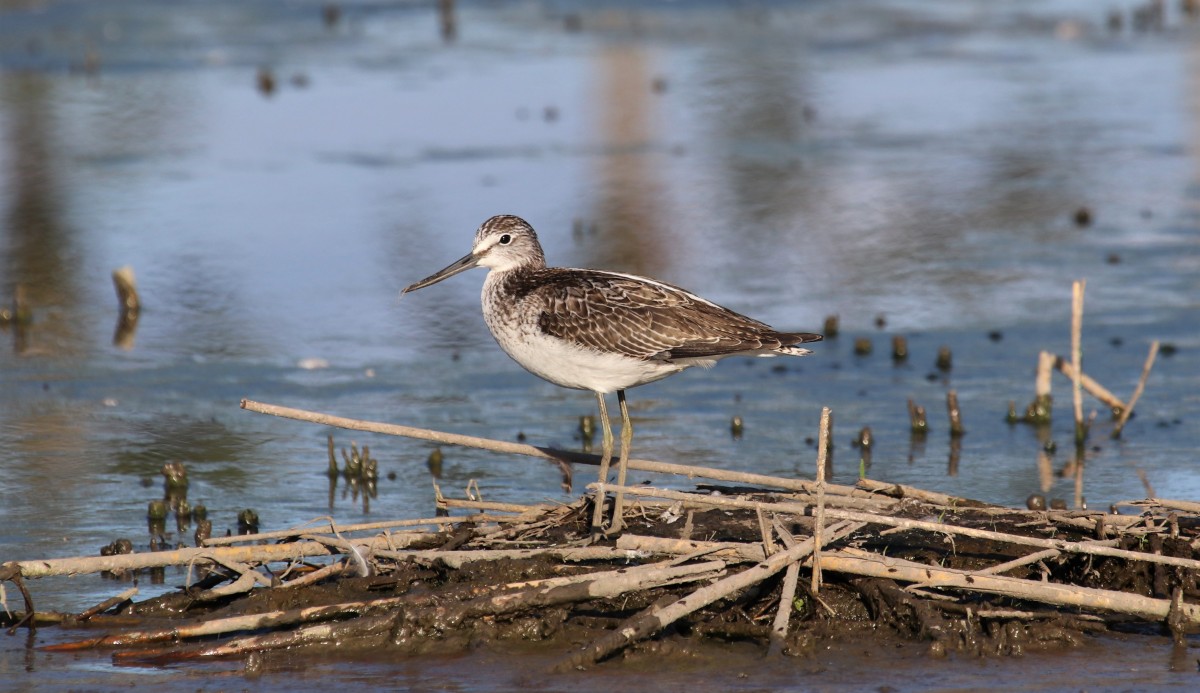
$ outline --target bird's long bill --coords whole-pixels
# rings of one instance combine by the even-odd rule
[[[402,290],[401,294],[417,290],[439,282],[447,278],[477,266],[478,258],[471,254],[469,254],[434,274],[428,277],[410,285]]]

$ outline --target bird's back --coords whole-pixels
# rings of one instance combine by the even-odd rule
[[[537,326],[545,335],[596,350],[644,360],[713,360],[736,354],[778,354],[802,355],[810,352],[796,345],[822,340],[819,334],[780,332],[763,323],[717,305],[679,287],[643,277],[586,269],[544,268],[516,273],[504,278],[504,290],[516,304],[523,304],[531,314],[537,306]]]

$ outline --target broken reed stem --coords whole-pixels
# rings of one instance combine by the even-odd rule
[[[766,555],[761,546],[744,542],[717,542],[686,539],[677,539],[628,534],[622,534],[617,538],[616,549],[633,553],[641,552],[683,555],[691,554],[708,555],[726,560],[758,562],[765,560]]]
[[[119,306],[123,314],[137,318],[136,317],[140,310],[140,299],[138,294],[134,272],[131,266],[126,265],[112,272],[112,278],[118,298]]]
[[[471,521],[479,523],[490,522],[496,523],[522,521],[521,515],[509,515],[501,516],[480,514],[467,516],[426,518],[375,522],[346,525],[332,525],[327,524],[323,527],[313,523],[311,527],[303,525],[290,529],[227,537],[215,537],[204,540],[204,546],[215,546],[292,538],[305,534],[312,534],[325,532],[336,533],[346,533],[408,527],[435,526]]]
[[[811,579],[811,590],[814,595],[819,593],[821,581],[820,554],[823,538],[823,530],[825,515],[825,505],[824,500],[828,458],[828,447],[831,437],[832,415],[830,408],[823,406],[819,427],[816,486],[816,492],[817,500],[813,541],[814,545],[814,558]]]
[[[414,551],[375,550],[372,555],[397,560],[412,560],[420,562],[439,562],[456,569],[473,562],[528,559],[549,557],[566,562],[574,562],[604,560],[628,560],[635,558],[630,551],[608,547],[594,546],[584,547],[561,547],[518,549],[485,549],[451,550],[434,549]]]
[[[786,638],[799,578],[800,563],[799,561],[788,564],[781,589],[780,599],[771,631],[768,654],[779,654],[782,650]],[[774,517],[773,522],[775,529],[786,548],[791,549],[798,543],[788,530],[783,526],[778,517]],[[818,549],[821,541],[817,540],[814,544],[814,550]],[[814,571],[818,561],[814,559]]]
[[[1127,406],[1122,409],[1121,414],[1111,433],[1112,438],[1119,438],[1125,425],[1132,414],[1134,407],[1142,394],[1159,349],[1160,344],[1158,340],[1154,340],[1151,345],[1140,378]]]
[[[1072,357],[1071,361],[1074,367],[1074,373],[1072,377],[1075,430],[1075,442],[1077,447],[1083,446],[1086,440],[1086,430],[1083,418],[1081,375],[1082,371],[1081,360],[1082,352],[1081,339],[1084,293],[1087,280],[1075,280],[1072,287],[1071,346]]]
[[[906,485],[879,481],[865,478],[857,480],[856,488],[877,495],[884,495],[895,499],[914,498],[935,505],[960,508],[1000,508],[1004,507],[979,501],[921,489]],[[1007,512],[1009,508],[1002,508]]]
[[[128,589],[80,613],[76,618],[79,621],[85,621],[118,605],[130,600],[138,594],[139,590],[136,586]]]
[[[582,464],[599,465],[600,455],[554,449],[400,425],[351,419],[243,399],[240,406],[245,410],[279,417],[348,429],[398,436],[510,454],[524,455],[557,462],[561,461]],[[632,458],[628,460],[628,469],[695,478],[702,478],[781,488],[796,491],[813,492],[814,482],[796,479]],[[827,484],[826,493],[848,496],[854,493],[854,487]]]
[[[907,403],[910,421],[910,430],[913,435],[925,435],[928,430],[926,414],[924,407],[917,405],[912,398],[909,398]]]
[[[1052,372],[1057,360],[1056,356],[1050,352],[1042,350],[1039,354],[1038,364],[1035,381],[1035,396],[1039,398],[1052,396]]]
[[[1080,370],[1078,375],[1081,386],[1091,395],[1115,411],[1125,409],[1127,405],[1114,394],[1085,373]],[[1055,356],[1055,367],[1068,378],[1074,380],[1076,376],[1076,370],[1068,360]]]
[[[956,391],[952,389],[947,392],[946,398],[948,415],[950,427],[950,434],[952,438],[961,437],[964,433],[959,405]]]
[[[533,511],[549,509],[549,506],[536,506],[487,501],[448,498],[440,495],[435,503],[439,509],[460,508],[514,513],[513,518],[528,514]],[[465,518],[456,518],[460,521]]]
[[[224,565],[228,562],[244,563],[253,562],[263,563],[290,560],[300,560],[311,557],[326,556],[335,553],[320,543],[308,541],[281,544],[227,547],[211,547],[189,548],[166,551],[103,556],[17,561],[10,561],[0,565],[0,580],[9,578],[10,573],[30,578],[108,571],[131,570],[187,564],[194,561],[204,561]]]

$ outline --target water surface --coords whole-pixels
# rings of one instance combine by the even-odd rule
[[[1048,433],[1003,423],[1009,402],[1029,403],[1038,350],[1067,354],[1071,280],[1087,279],[1084,368],[1121,398],[1132,392],[1151,340],[1169,344],[1122,439],[1111,442],[1102,405],[1087,453],[1082,492],[1091,507],[1148,495],[1198,499],[1200,286],[1195,26],[1175,13],[1155,32],[1132,29],[1129,3],[892,3],[784,5],[463,3],[450,41],[431,6],[345,3],[335,26],[322,23],[322,3],[4,3],[0,22],[0,293],[23,284],[35,318],[27,329],[4,328],[0,353],[0,559],[88,555],[121,535],[146,545],[145,505],[161,496],[159,467],[178,459],[191,471],[190,501],[207,505],[218,534],[234,527],[237,511],[254,507],[269,530],[331,514],[338,522],[430,516],[433,497],[425,443],[332,431],[339,446],[369,443],[384,476],[370,508],[327,490],[325,429],[241,412],[241,397],[338,414],[578,450],[577,418],[594,410],[591,394],[560,389],[526,374],[495,347],[478,313],[479,271],[397,300],[398,290],[466,253],[476,225],[494,213],[519,213],[536,226],[552,263],[654,275],[782,328],[819,332],[825,315],[839,314],[843,332],[807,359],[731,360],[631,391],[638,457],[812,478],[820,407],[835,411],[834,480],[851,484],[859,474],[1014,506],[1036,491],[1074,501],[1075,479],[1039,476],[1038,451],[1054,440],[1053,473],[1071,460],[1068,380],[1054,380],[1058,416]],[[475,478],[489,501],[567,500],[554,469],[538,462],[448,449],[441,486],[454,495]],[[81,610],[122,588],[93,576],[34,583],[39,608]],[[113,345],[116,308],[109,273],[124,264],[135,268],[145,308],[128,348]],[[944,396],[952,387],[960,397],[967,433],[955,451],[945,429]],[[910,438],[905,403],[910,396],[930,410],[931,432],[924,441]],[[867,466],[849,440],[865,425],[878,441]],[[1151,647],[1151,670],[1169,678],[1161,645],[1134,641],[1121,651]],[[35,656],[34,671],[97,665]],[[909,361],[892,363],[891,336],[909,338]],[[5,639],[4,668],[22,668],[16,639]],[[949,374],[933,368],[940,345],[955,354]],[[871,356],[853,354],[854,337],[873,340]],[[189,673],[151,675],[191,689]],[[746,421],[742,440],[729,435],[733,415]],[[1110,9],[1126,18],[1119,32],[1106,28]],[[271,73],[274,91],[261,90],[260,70]],[[687,488],[687,481],[648,477],[655,483]]]

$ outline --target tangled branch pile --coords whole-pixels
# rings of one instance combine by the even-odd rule
[[[816,493],[712,486],[689,493],[637,486],[623,489],[636,500],[626,516],[627,530],[615,539],[591,540],[589,497],[570,505],[504,506],[466,500],[439,499],[445,507],[473,507],[474,515],[210,539],[200,548],[124,555],[5,563],[0,578],[23,585],[22,579],[77,572],[131,570],[167,565],[189,566],[199,577],[185,589],[136,604],[121,599],[79,616],[54,616],[63,626],[86,625],[103,633],[51,649],[112,648],[116,660],[155,663],[237,656],[316,645],[344,650],[390,648],[405,654],[512,638],[546,641],[562,650],[561,668],[586,667],[629,648],[654,647],[669,639],[708,638],[750,640],[781,653],[802,655],[830,639],[894,636],[927,642],[932,650],[1003,654],[1076,642],[1089,633],[1160,626],[1179,637],[1200,623],[1196,584],[1200,560],[1193,559],[1200,523],[1197,504],[1157,500],[1120,504],[1122,512],[1012,510],[864,479],[855,487],[825,485]]]

